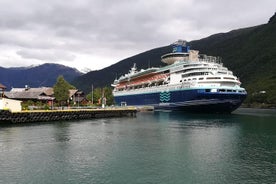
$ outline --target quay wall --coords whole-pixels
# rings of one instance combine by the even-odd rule
[[[80,109],[58,110],[35,110],[29,111],[11,112],[7,110],[1,110],[0,113],[0,122],[23,123],[32,122],[36,122],[59,121],[65,121],[76,120],[87,119],[98,118],[115,117],[132,116],[136,116],[136,112],[137,112],[136,108],[129,107],[125,107],[123,108],[116,108],[94,109]]]

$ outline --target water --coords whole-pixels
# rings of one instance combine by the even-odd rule
[[[273,111],[240,110],[231,115],[222,115],[192,114],[169,112],[152,112],[138,113],[136,118],[130,117],[88,120],[71,122],[60,122],[18,125],[0,125],[0,183],[18,183],[22,184],[41,183],[72,183],[119,184],[130,183],[134,184],[155,183],[173,184],[192,183],[268,183],[275,184],[276,180],[276,116]]]

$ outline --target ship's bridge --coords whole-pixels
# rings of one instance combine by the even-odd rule
[[[170,65],[176,62],[177,61],[184,61],[182,62],[189,61],[199,61],[199,57],[198,52],[197,50],[190,50],[187,52],[178,52],[166,54],[161,57],[161,61],[169,65]]]
[[[167,64],[170,65],[178,61],[198,61],[199,59],[198,51],[194,50],[190,50],[190,47],[186,45],[187,42],[183,40],[179,40],[171,45],[173,48],[172,53],[164,54],[166,55],[161,56],[161,60],[162,62]]]
[[[167,64],[170,65],[176,62],[177,61],[188,61],[188,58],[189,54],[187,53],[168,53],[170,54],[166,54],[161,57],[161,60],[162,62]]]

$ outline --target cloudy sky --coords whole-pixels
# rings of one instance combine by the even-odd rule
[[[103,68],[131,56],[153,48],[167,45],[179,39],[185,39],[189,41],[206,37],[219,32],[227,32],[234,29],[245,27],[253,26],[266,23],[276,10],[276,0],[174,0],[48,0],[44,1],[40,0],[0,0],[0,66],[5,67],[12,67],[36,65],[47,63],[57,63],[76,68],[83,71],[85,69],[96,70]]]

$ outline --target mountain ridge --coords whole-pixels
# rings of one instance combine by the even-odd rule
[[[243,84],[241,85],[246,88],[248,92],[248,102],[255,98],[259,91],[266,91],[266,93],[261,99],[262,102],[276,104],[276,26],[275,22],[276,17],[276,13],[269,19],[268,23],[246,28],[243,28],[230,31],[226,33],[218,33],[202,39],[189,42],[191,49],[199,50],[203,54],[218,56],[222,57],[224,65],[234,72],[234,74],[238,76]],[[171,51],[170,45],[153,49],[122,60],[108,67],[101,70],[93,71],[76,78],[73,83],[76,87],[85,91],[86,92],[90,92],[92,84],[97,87],[109,86],[116,77],[126,73],[135,62],[138,69],[147,68],[149,66],[158,66],[163,65],[160,61],[160,56]]]
[[[231,70],[240,78],[242,85],[248,92],[248,96],[247,101],[251,103],[257,102],[262,103],[272,103],[276,104],[276,11],[275,14],[271,17],[267,23],[251,27],[237,29],[224,33],[217,33],[201,39],[191,41],[187,43],[192,49],[198,50],[203,54],[218,56],[222,57],[223,64]],[[58,75],[63,75],[66,80],[78,88],[86,93],[90,93],[92,85],[98,87],[110,86],[115,79],[128,72],[135,62],[138,69],[145,69],[149,67],[155,67],[164,66],[165,64],[161,62],[161,56],[172,51],[171,45],[167,45],[149,50],[124,59],[114,64],[100,70],[95,70],[84,74],[76,69],[67,66],[56,64],[46,63],[42,65],[25,67],[16,67],[6,68],[0,67],[0,83],[6,86],[8,91],[12,87],[24,87],[26,84],[32,87],[49,86],[54,86]],[[260,91],[265,91],[266,93],[259,94]]]
[[[8,68],[0,67],[0,79],[1,79],[0,83],[1,83],[7,87],[7,91],[13,87],[25,87],[23,86],[28,85],[31,87],[38,87],[45,86],[49,87],[53,86],[56,82],[56,80],[59,75],[63,75],[64,79],[71,82],[73,79],[81,75],[83,75],[83,73],[79,72],[77,69],[58,64],[49,63],[45,63],[45,64],[35,66],[21,67],[12,67]]]

